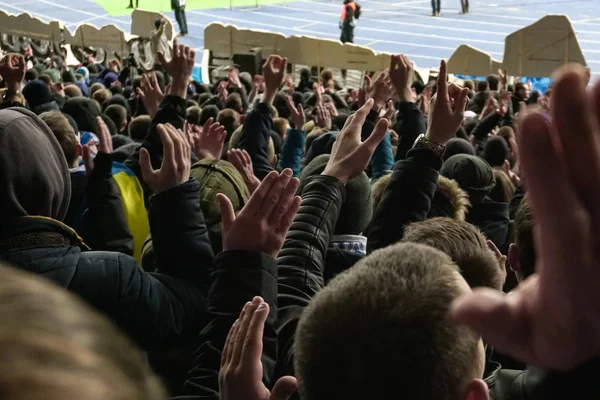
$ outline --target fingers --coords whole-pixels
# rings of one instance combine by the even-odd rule
[[[581,233],[588,228],[588,224],[580,211],[582,206],[576,195],[575,190],[567,179],[563,161],[559,156],[551,138],[549,122],[541,113],[531,113],[522,120],[519,127],[518,145],[522,156],[520,158],[528,187],[528,193],[536,225],[541,235],[535,235],[536,242],[535,246],[539,253],[554,261],[549,265],[570,265],[574,267],[579,264],[575,259],[583,253],[582,246],[587,245]],[[535,268],[541,267],[545,263],[540,263]],[[577,275],[575,271],[570,271],[571,274]],[[570,249],[567,255],[565,249]]]
[[[221,215],[222,222],[223,238],[225,235],[229,230],[235,220],[235,212],[232,204],[230,200],[224,194],[220,193],[217,196],[217,203],[219,207]]]
[[[279,175],[276,171],[272,171],[265,177],[259,186],[250,198],[247,204],[242,209],[241,213],[248,213],[251,215],[256,215],[259,211],[266,197],[271,190],[272,186],[278,181]]]
[[[454,99],[454,113],[455,123],[460,124],[464,117],[464,112],[466,108],[469,98],[468,100],[469,88],[462,88]]]
[[[562,154],[566,165],[567,173],[577,193],[588,210],[595,214],[595,220],[600,222],[600,212],[595,212],[600,198],[596,185],[600,180],[600,155],[598,149],[598,139],[596,134],[598,130],[600,121],[593,115],[600,110],[600,86],[596,85],[593,89],[591,102],[588,96],[584,79],[585,69],[577,64],[563,69],[555,83],[553,97],[555,101],[552,114],[552,120],[556,128],[553,133],[557,135],[563,150]]]
[[[241,363],[244,365],[253,366],[260,360],[263,348],[263,341],[264,324],[269,314],[269,307],[267,303],[261,302],[256,308],[251,318],[246,336],[244,341],[241,358]]]
[[[163,161],[162,163],[163,167],[168,165],[174,169],[175,167],[175,146],[167,129],[167,127],[163,124],[157,124],[157,131],[163,145]]]
[[[369,137],[363,142],[362,147],[366,148],[372,154],[376,149],[386,135],[389,128],[389,121],[384,118],[378,121],[373,131]]]
[[[88,146],[87,144],[83,146],[83,152],[82,157],[83,155],[84,164],[87,174],[89,175],[93,172],[94,164],[91,152],[89,145]]]
[[[284,376],[277,381],[274,386],[268,399],[269,400],[287,400],[297,391],[298,387],[298,383],[296,378],[291,376]]]
[[[255,297],[250,303],[246,303],[242,312],[243,313],[240,317],[239,329],[234,339],[235,341],[233,347],[231,359],[231,364],[238,365],[242,359],[242,352],[244,345],[245,339],[248,334],[249,329],[254,313],[258,307],[264,301],[259,297]]]
[[[151,181],[155,173],[155,171],[152,167],[150,160],[149,152],[144,148],[140,148],[140,157],[139,161],[143,179],[147,183]]]
[[[445,99],[448,94],[447,75],[447,66],[445,60],[441,60],[438,78],[437,83],[437,97],[440,98]]]
[[[276,231],[284,237],[287,236],[287,233],[290,228],[301,205],[301,201],[302,201],[300,196],[295,196],[289,205],[287,210],[285,214],[281,219],[278,226],[277,225]]]
[[[526,313],[520,312],[518,305],[521,300],[521,295],[517,292],[508,297],[498,291],[487,289],[476,289],[472,293],[455,300],[451,308],[451,315],[456,321],[469,327],[481,335],[486,342],[521,359],[529,350],[529,340],[530,332],[525,319]]]
[[[259,211],[259,215],[264,218],[270,219],[273,212],[277,207],[284,194],[284,190],[290,181],[292,177],[293,173],[290,169],[283,170],[267,195]]]
[[[106,154],[111,154],[113,150],[112,145],[112,139],[109,130],[107,126],[101,117],[96,117],[96,122],[98,130],[98,135],[100,143],[98,151]]]
[[[269,223],[275,227],[277,227],[283,217],[286,213],[296,193],[299,186],[300,182],[297,178],[292,178],[286,186],[281,195],[278,205],[274,208],[270,218]]]
[[[168,64],[164,55],[161,51],[158,51],[157,54],[158,60],[161,66],[162,64],[163,68],[165,66]]]
[[[239,327],[239,319],[236,319],[229,331],[226,339],[221,358],[221,368],[228,364],[231,357],[232,351],[233,338],[235,338],[237,334],[237,331]]]
[[[291,114],[297,114],[298,112],[291,96],[286,96],[285,98],[288,109],[293,113]]]

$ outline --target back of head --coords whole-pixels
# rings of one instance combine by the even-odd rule
[[[52,100],[51,92],[49,86],[41,80],[33,80],[26,85],[23,89],[23,95],[27,102],[28,107],[33,110],[42,105],[51,102]]]
[[[66,97],[68,98],[81,97],[83,96],[82,90],[75,84],[74,83],[72,84],[66,85],[64,89]]]
[[[229,139],[229,150],[239,148],[241,137],[244,132],[243,125],[241,125],[234,131]],[[275,155],[275,151],[274,144],[272,138],[269,138],[269,142],[267,150],[267,158],[271,163],[274,159]]]
[[[104,112],[105,115],[112,120],[116,127],[119,132],[126,127],[127,121],[127,111],[122,105],[114,104],[107,107]]]
[[[498,91],[499,85],[499,76],[494,74],[487,76],[486,80],[491,91]]]
[[[334,231],[334,235],[359,235],[366,229],[372,218],[373,210],[370,181],[365,172],[352,179],[346,185],[346,196],[339,215]],[[314,158],[301,172],[299,177],[300,181],[300,185],[298,191],[300,193],[306,184],[311,176],[318,175],[322,173],[329,160],[330,154],[323,154]]]
[[[495,180],[492,168],[486,161],[476,156],[462,154],[458,154],[447,159],[442,166],[440,173],[441,175],[454,180],[458,183],[460,187],[468,193],[472,205],[479,204],[492,189],[495,185]]]
[[[63,107],[62,111],[72,117],[76,122],[80,131],[85,131],[92,132],[97,134],[97,127],[95,118],[102,115],[101,114],[100,108],[96,102],[87,98],[74,98],[67,100]]]
[[[148,133],[151,125],[151,118],[147,115],[144,115],[133,118],[128,127],[129,136],[135,141],[140,143],[144,140]]]
[[[484,92],[488,90],[489,86],[487,81],[479,81],[477,84],[477,92]]]
[[[51,400],[84,398],[90,400],[113,399],[119,400],[134,399],[166,399],[166,395],[158,379],[144,362],[142,353],[106,318],[66,291],[41,278],[6,266],[0,266],[0,317],[4,322],[0,334],[0,344],[3,350],[0,355],[0,398],[7,400],[25,399],[32,400]]]
[[[199,106],[191,106],[193,107],[188,107],[186,111],[186,121],[190,124],[196,125],[200,125],[201,116],[202,110]]]
[[[106,89],[102,89],[93,93],[92,98],[94,100],[98,102],[98,104],[102,105],[104,103],[112,97],[112,93],[110,90]]]
[[[471,91],[473,91],[475,89],[475,85],[473,80],[465,80],[463,83],[463,87],[467,88]]]
[[[63,114],[57,111],[52,111],[41,114],[40,117],[50,129],[58,141],[63,152],[68,166],[72,167],[77,158],[77,148],[78,142],[76,134],[68,120]]]
[[[443,157],[444,161],[453,156],[459,154],[475,155],[475,151],[471,143],[465,139],[459,138],[453,138],[448,141],[444,150]]]
[[[217,107],[213,105],[208,105],[203,108],[201,112],[199,121],[198,122],[199,125],[202,126],[209,120],[207,119],[213,118],[213,122],[217,118],[219,111],[218,107]]]
[[[402,241],[424,244],[435,248],[447,254],[458,266],[463,277],[471,288],[486,287],[501,290],[503,286],[505,278],[495,257],[487,246],[485,237],[475,226],[463,221],[459,221],[449,218],[433,218],[408,225],[405,229],[405,234]]]
[[[243,107],[241,95],[237,93],[231,93],[227,98],[224,104],[224,108],[227,109],[231,109],[238,112],[241,112]]]
[[[518,259],[524,279],[535,273],[536,253],[533,232],[533,217],[531,208],[527,196],[521,201],[515,216],[515,243],[518,249]]]
[[[340,399],[351,400],[404,398],[414,400],[458,400],[471,379],[480,379],[483,373],[483,347],[477,336],[450,320],[449,311],[452,300],[470,290],[448,256],[430,247],[411,243],[400,243],[375,252],[335,278],[315,296],[300,318],[294,343],[295,372],[299,382],[300,395],[303,400]]]
[[[91,98],[97,91],[106,89],[105,88],[105,87],[102,83],[98,82],[95,83],[91,85],[89,92]]]
[[[62,220],[66,214],[71,194],[70,177],[68,167],[62,150],[53,133],[41,119],[29,111],[22,108],[10,108],[0,111],[0,180],[0,220],[3,226],[10,219],[31,215],[42,216]]]
[[[509,156],[509,150],[508,145],[506,141],[503,137],[497,136],[493,136],[487,140],[484,149],[484,157],[487,162],[493,167],[499,167],[504,165],[505,160],[507,160]]]
[[[276,132],[282,141],[286,134],[286,132],[289,127],[289,122],[287,119],[281,118],[277,118],[273,119],[273,131]]]
[[[234,109],[225,109],[220,111],[216,118],[216,122],[220,123],[225,129],[227,133],[228,138],[230,138],[234,131],[240,127],[240,115]]]

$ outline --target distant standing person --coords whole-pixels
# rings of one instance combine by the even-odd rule
[[[460,12],[463,14],[467,14],[469,11],[469,0],[461,0],[462,11]]]
[[[134,0],[130,0],[130,3],[128,7],[126,8],[130,9],[133,9],[134,7]],[[135,3],[135,8],[137,9],[139,6],[139,0],[136,0]]]
[[[179,36],[185,36],[188,34],[187,21],[185,13],[186,0],[171,0],[172,9],[174,10],[176,20],[179,26],[180,30]]]
[[[361,12],[361,6],[352,0],[344,0],[344,4],[341,13],[339,26],[341,30],[341,34],[340,41],[343,43],[353,43],[354,37],[354,29],[356,25],[355,20],[359,19]]]
[[[432,13],[431,16],[440,16],[440,12],[441,6],[440,4],[441,0],[431,0],[432,9]],[[460,0],[463,1],[465,0]]]

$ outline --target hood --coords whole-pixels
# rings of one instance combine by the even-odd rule
[[[472,205],[480,203],[487,194],[492,190],[495,185],[495,178],[491,166],[484,160],[476,156],[463,154],[457,154],[447,159],[441,167],[440,174],[450,179],[454,179],[459,185],[469,196]]]
[[[46,217],[61,220],[65,217],[69,204],[71,192],[69,170],[62,149],[52,132],[42,120],[30,111],[20,108],[11,108],[0,111],[0,175],[0,222],[29,215]]]
[[[80,131],[86,131],[98,134],[95,118],[102,115],[99,106],[95,101],[88,98],[79,97],[67,100],[63,107],[63,113],[70,115],[75,121]]]

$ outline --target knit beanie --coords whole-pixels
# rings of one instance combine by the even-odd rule
[[[372,214],[372,203],[369,177],[363,172],[358,176],[351,180],[346,185],[346,196],[340,212],[334,232],[335,235],[358,235],[364,232],[371,220]],[[302,170],[299,177],[300,181],[300,186],[297,193],[301,193],[309,177],[321,174],[325,168],[330,158],[330,154],[324,154],[316,157]]]
[[[493,167],[503,166],[504,162],[508,157],[509,151],[508,145],[506,141],[503,137],[497,136],[488,139],[485,144],[484,151],[484,157],[487,162]]]
[[[43,104],[51,102],[52,100],[50,89],[47,84],[40,80],[33,80],[26,85],[23,89],[23,95],[25,98],[30,109],[34,109]]]
[[[495,185],[495,178],[491,166],[484,160],[476,156],[463,154],[458,154],[447,159],[441,167],[440,174],[450,179],[454,179],[463,190],[467,192],[472,205],[479,204]]]
[[[325,154],[330,154],[332,150],[333,145],[335,142],[337,136],[337,132],[329,132],[324,134],[313,140],[306,152],[304,161],[304,165],[307,165],[314,159],[318,156]]]
[[[97,133],[96,117],[101,116],[100,108],[96,102],[88,98],[79,97],[67,100],[63,107],[63,112],[70,115],[76,122],[80,131],[85,131]]]

